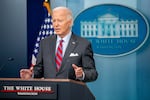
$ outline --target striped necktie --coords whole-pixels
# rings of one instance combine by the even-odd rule
[[[62,60],[63,56],[62,58],[63,54],[63,49],[62,51],[63,45],[62,47],[63,40],[58,41],[60,42],[57,49],[56,54],[56,59],[55,57],[56,65],[56,69],[58,72],[61,66]]]

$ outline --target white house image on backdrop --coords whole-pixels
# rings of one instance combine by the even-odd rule
[[[119,19],[119,17],[108,13],[103,15],[99,17],[97,18],[99,19],[92,21],[81,21],[80,23],[81,31],[81,35],[82,37],[99,38],[118,38],[125,37],[123,38],[128,37],[138,37],[138,21],[136,20],[127,20]]]

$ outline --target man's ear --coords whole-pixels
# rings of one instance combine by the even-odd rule
[[[70,29],[73,25],[73,20],[69,20],[69,23]]]

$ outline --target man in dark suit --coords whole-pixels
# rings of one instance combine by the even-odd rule
[[[22,69],[20,72],[20,77],[24,79],[28,79],[33,77],[36,78],[63,78],[63,79],[67,78],[81,81],[86,82],[94,81],[97,79],[98,75],[97,70],[96,72],[95,62],[93,57],[93,53],[91,45],[91,43],[85,39],[74,34],[71,30],[73,23],[73,19],[71,11],[68,8],[64,7],[58,7],[54,9],[53,8],[52,14],[53,26],[55,31],[55,35],[50,36],[42,40],[41,39],[40,46],[39,53],[38,53],[36,65],[33,68],[29,69]],[[64,45],[60,48],[62,48],[61,53],[62,51],[61,58],[59,55],[59,59],[62,59],[62,61],[56,61],[56,56],[57,48],[59,48],[59,41],[62,40],[63,40],[62,45]],[[57,69],[57,63],[55,62],[59,62],[59,69]]]

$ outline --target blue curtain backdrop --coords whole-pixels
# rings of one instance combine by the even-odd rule
[[[0,0],[0,77],[7,77],[11,78],[12,77],[19,77],[19,70],[25,66],[27,66],[27,19],[26,21],[27,17],[26,11],[27,13],[27,7],[26,0]],[[14,59],[13,61],[9,61],[9,59],[10,57]]]

